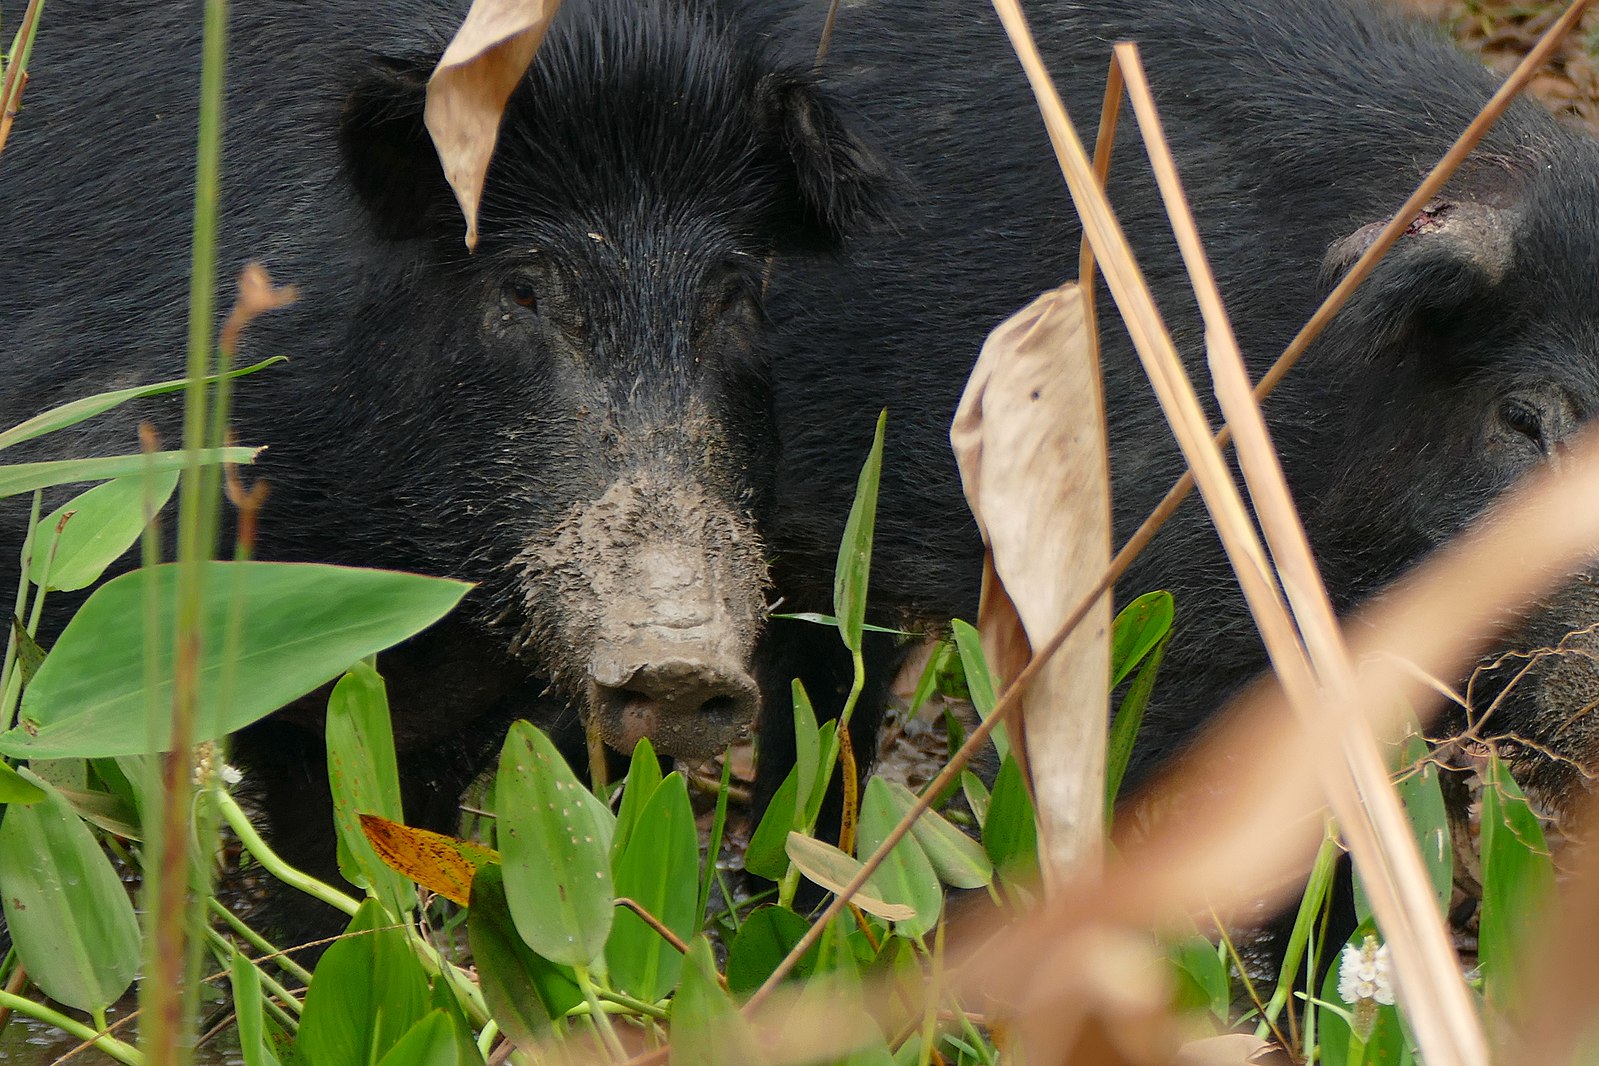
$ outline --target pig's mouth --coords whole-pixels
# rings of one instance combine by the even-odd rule
[[[517,562],[529,623],[520,644],[529,658],[536,660],[609,746],[625,754],[647,736],[658,752],[686,762],[701,762],[750,734],[760,697],[749,667],[763,612],[766,569],[752,521],[693,485],[644,473],[619,479],[597,500],[575,507],[553,532],[525,550]]]

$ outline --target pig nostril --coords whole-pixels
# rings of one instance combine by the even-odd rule
[[[741,705],[739,700],[732,696],[718,696],[707,700],[700,706],[700,713],[715,718],[730,718],[739,713]]]

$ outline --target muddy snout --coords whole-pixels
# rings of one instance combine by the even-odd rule
[[[591,715],[609,745],[626,752],[647,735],[661,752],[685,759],[707,758],[746,734],[755,717],[758,699],[756,685],[746,666],[754,633],[750,618],[725,601],[713,560],[672,545],[651,545],[638,550],[629,562],[634,581],[602,607],[601,623],[589,666]]]
[[[750,667],[764,615],[766,569],[759,538],[749,518],[690,479],[644,472],[618,479],[596,500],[575,507],[553,536],[530,547],[520,560],[531,619],[530,644],[568,696],[581,703],[588,721],[610,748],[629,754],[640,739],[649,737],[658,752],[686,762],[699,762],[747,736],[754,725],[759,697]]]

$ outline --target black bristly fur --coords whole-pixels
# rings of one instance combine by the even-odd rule
[[[408,569],[480,582],[452,618],[384,657],[410,821],[447,829],[462,789],[491,758],[510,719],[530,716],[582,751],[572,732],[584,695],[579,563],[542,556],[574,514],[620,479],[687,492],[707,543],[731,543],[739,586],[753,644],[767,587],[760,543],[771,505],[775,452],[762,283],[801,254],[827,252],[875,214],[888,174],[800,63],[782,63],[708,5],[684,0],[567,0],[532,69],[510,99],[484,193],[479,251],[467,255],[464,226],[422,123],[425,80],[467,5],[443,0],[298,3],[245,0],[233,6],[219,278],[224,301],[243,262],[261,258],[278,281],[299,285],[301,300],[253,325],[238,359],[287,354],[291,363],[240,383],[235,406],[240,440],[271,446],[253,472],[274,485],[257,546],[258,557]],[[34,52],[29,93],[0,170],[0,347],[8,361],[0,421],[9,425],[49,405],[119,385],[179,375],[183,362],[200,21],[191,3],[60,0]],[[335,876],[318,694],[243,732],[236,746],[285,857],[321,876]],[[133,418],[153,417],[176,443],[175,404],[155,402],[41,442],[31,456],[125,452],[134,448]],[[12,506],[0,531],[0,558],[17,557],[23,513]],[[289,933],[325,929],[323,919],[285,914]],[[641,489],[634,517],[659,517]],[[58,626],[70,607],[62,596],[49,612]]]
[[[774,531],[775,578],[795,610],[825,610],[832,594],[826,578],[879,408],[890,409],[872,573],[874,621],[975,616],[982,545],[965,508],[946,433],[967,373],[988,330],[1040,292],[1076,276],[1080,230],[1031,94],[993,12],[958,0],[881,1],[841,9],[823,82],[856,107],[907,186],[894,224],[847,242],[844,266],[804,266],[773,281],[775,394],[783,451]],[[1347,610],[1453,534],[1599,409],[1599,145],[1525,100],[1512,108],[1265,407],[1272,430],[1334,599]],[[1485,104],[1498,80],[1428,27],[1361,0],[1043,0],[1027,11],[1047,63],[1090,145],[1113,41],[1138,40],[1188,196],[1252,375],[1264,373],[1359,252]],[[1184,748],[1197,729],[1264,667],[1264,653],[1201,505],[1188,502],[1119,585],[1121,599],[1160,586],[1175,592],[1179,618],[1131,770],[1134,783]],[[1599,759],[1599,727],[1584,709],[1599,695],[1599,672],[1588,655],[1567,655],[1532,673],[1483,732],[1528,736],[1576,762],[1522,757],[1515,769],[1556,806],[1576,798]],[[1116,537],[1129,536],[1184,468],[1104,287],[1100,287]],[[1123,112],[1109,194],[1195,381],[1206,382],[1203,328],[1131,115]],[[1539,647],[1599,618],[1599,599],[1585,579],[1552,597],[1501,637],[1501,647]],[[755,1],[741,6],[802,56],[819,36],[825,4]],[[841,651],[805,676],[830,694],[845,674]],[[782,690],[768,691],[769,736],[789,730]],[[782,780],[782,764],[762,766],[764,796]]]

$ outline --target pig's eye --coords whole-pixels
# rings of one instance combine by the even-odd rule
[[[506,283],[505,292],[507,299],[520,306],[531,310],[536,308],[537,302],[537,294],[532,282],[528,279],[523,277],[514,277]]]
[[[1547,451],[1542,417],[1537,408],[1520,400],[1510,399],[1501,404],[1499,415],[1502,422],[1507,428],[1523,436],[1541,451]]]

